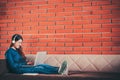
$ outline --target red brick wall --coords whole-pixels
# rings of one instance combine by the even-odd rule
[[[38,51],[48,51],[49,54],[120,54],[120,4],[120,0],[0,0],[0,55],[3,55],[6,49],[8,48],[11,41],[11,36],[16,33],[18,33],[22,35],[24,39],[23,45],[24,51],[27,54],[31,53],[34,54]]]

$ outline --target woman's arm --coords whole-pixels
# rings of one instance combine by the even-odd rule
[[[21,64],[15,62],[14,59],[15,58],[16,58],[11,52],[7,52],[6,55],[7,62],[10,67],[14,69],[14,68],[18,68],[22,66]]]

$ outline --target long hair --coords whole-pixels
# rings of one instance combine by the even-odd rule
[[[12,37],[11,41],[12,41],[14,40],[15,42],[21,39],[23,40],[22,36],[18,34],[14,34]],[[19,47],[21,48],[16,48],[16,49],[21,56],[26,59],[24,52],[23,54],[22,46]],[[10,47],[13,47],[15,45],[13,44],[15,43],[11,42]]]

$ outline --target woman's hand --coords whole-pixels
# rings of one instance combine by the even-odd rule
[[[31,61],[27,62],[27,65],[33,65],[33,63],[34,62]]]

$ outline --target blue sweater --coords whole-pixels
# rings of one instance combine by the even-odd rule
[[[6,51],[5,55],[7,63],[8,68],[10,71],[11,72],[20,74],[23,73],[41,73],[50,74],[54,74],[58,73],[58,69],[60,68],[52,66],[51,66],[47,64],[42,64],[35,66],[28,67],[30,66],[26,67],[28,66],[24,66],[28,64],[27,63],[25,59],[18,53],[18,51],[12,48],[10,48]]]

